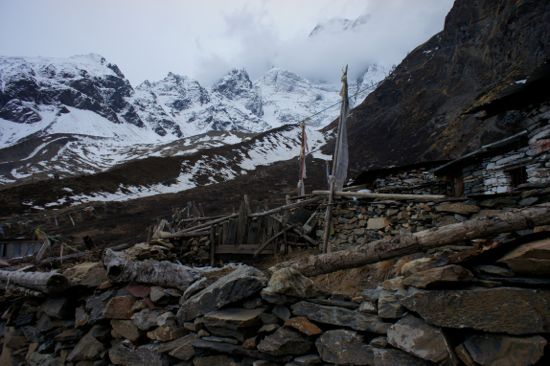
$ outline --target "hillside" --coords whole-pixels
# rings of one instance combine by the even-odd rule
[[[535,87],[521,106],[507,103],[509,107],[491,114],[474,113],[474,108],[497,99],[514,89],[531,87],[530,77],[550,56],[550,3],[546,1],[457,0],[446,18],[444,30],[413,50],[380,86],[352,111],[349,124],[350,163],[353,175],[368,169],[455,158],[482,145],[516,133],[522,128],[521,121],[529,112],[528,103],[549,97],[547,88]],[[329,152],[333,149],[329,145],[324,151]]]

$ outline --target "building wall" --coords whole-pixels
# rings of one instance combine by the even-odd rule
[[[513,170],[524,167],[526,175],[526,183],[537,185],[550,183],[550,125],[548,121],[550,111],[540,115],[527,126],[528,136],[528,143],[524,146],[520,147],[508,152],[485,158],[479,163],[474,163],[463,168],[464,190],[464,195],[483,194],[493,194],[510,192],[515,188],[512,180]]]

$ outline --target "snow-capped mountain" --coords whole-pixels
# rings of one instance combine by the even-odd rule
[[[94,173],[105,170],[122,163],[151,156],[166,156],[182,154],[223,144],[237,143],[252,135],[288,124],[295,124],[321,110],[308,121],[309,126],[322,127],[338,115],[338,86],[314,83],[286,70],[274,68],[253,82],[245,70],[232,70],[210,87],[206,87],[188,77],[169,73],[164,79],[154,82],[146,81],[134,88],[117,66],[97,54],[62,58],[39,58],[0,57],[0,184],[7,184],[34,178],[40,179]],[[385,75],[375,68],[367,71],[366,81],[351,86],[353,92],[362,88],[366,82],[375,83]],[[212,138],[209,142],[194,143],[197,139]]]

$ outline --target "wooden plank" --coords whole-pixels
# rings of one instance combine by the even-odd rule
[[[250,214],[250,217],[257,217],[271,215],[278,212],[307,205],[313,203],[317,202],[321,197],[319,195],[318,197],[314,197],[310,199],[305,200],[282,206],[267,211],[255,213]]]
[[[231,245],[221,245],[216,248],[216,254],[234,254],[253,255],[257,250],[259,246],[258,244],[242,244],[237,246]],[[272,249],[266,248],[259,254],[272,254]]]
[[[437,200],[447,198],[443,195],[430,195],[408,194],[400,194],[378,193],[356,192],[346,192],[338,191],[333,193],[336,196],[342,197],[361,198],[375,198],[397,200]],[[313,195],[322,196],[330,195],[330,191],[324,190],[319,190],[311,192]]]

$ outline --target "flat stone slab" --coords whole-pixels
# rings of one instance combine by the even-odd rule
[[[411,286],[424,289],[427,288],[432,288],[443,285],[460,282],[470,282],[473,278],[473,273],[461,266],[452,264],[444,266],[432,268],[414,273],[404,279],[402,283],[407,286]]]
[[[505,264],[516,273],[525,275],[544,276],[550,276],[550,238],[521,245],[503,257],[498,262]]]
[[[239,267],[232,272],[220,278],[210,285],[192,296],[183,303],[180,308],[177,315],[178,321],[182,324],[204,314],[217,310],[226,305],[232,303],[242,300],[258,293],[267,284],[267,278],[261,271],[253,267],[243,265]]]
[[[206,327],[221,327],[236,330],[240,328],[246,328],[261,325],[260,315],[264,312],[263,308],[254,309],[232,308],[225,309],[207,313],[202,320]]]
[[[259,343],[257,347],[259,351],[276,356],[293,355],[302,355],[307,353],[312,347],[312,342],[304,336],[296,331],[285,328],[280,328],[274,333],[267,336]]]
[[[446,343],[445,339],[442,333],[439,329],[429,325],[421,319],[409,315],[401,319],[388,330],[388,342],[394,346],[408,353],[416,356],[420,358],[434,362],[438,362],[444,360],[448,355]]]
[[[482,288],[467,290],[434,290],[430,291],[418,290],[400,300],[403,306],[418,314],[429,323],[440,327],[457,328],[469,328],[489,332],[518,335],[550,332],[550,290],[538,290],[507,287],[499,288]]]
[[[354,331],[341,329],[336,330],[330,330],[321,335],[316,342],[316,347],[323,361],[336,364],[357,365],[373,365],[373,354],[372,347],[364,343],[363,336]]]
[[[464,346],[473,360],[477,363],[481,365],[518,366],[524,366],[536,364],[539,359],[543,356],[545,347],[547,343],[546,339],[540,336],[524,337],[517,337],[485,334],[483,335],[475,335],[470,337],[464,342]]]
[[[321,323],[345,327],[361,331],[366,331],[379,334],[385,334],[391,325],[380,320],[377,316],[361,313],[357,311],[338,307],[321,305],[305,301],[301,301],[291,306],[294,315],[303,316],[313,321]]]

